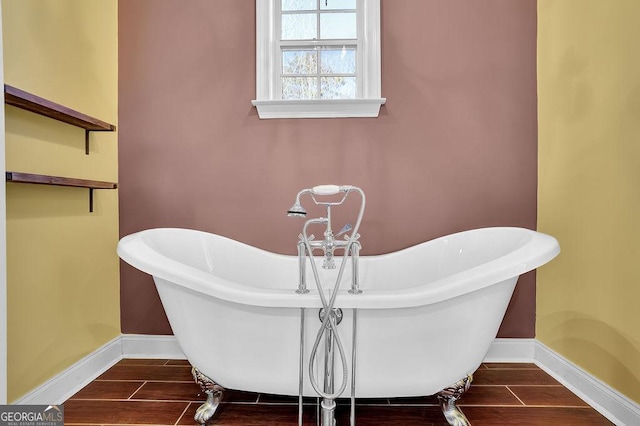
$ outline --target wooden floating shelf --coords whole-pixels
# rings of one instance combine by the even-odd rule
[[[8,182],[64,186],[70,187],[89,188],[89,211],[93,213],[93,189],[117,189],[117,183],[101,181],[62,177],[18,172],[6,171],[6,181]]]
[[[110,182],[71,178],[46,175],[6,171],[6,180],[11,182],[26,183],[41,184],[63,186],[77,187],[93,189],[116,189],[118,184]]]
[[[4,86],[5,100],[6,104],[13,106],[38,114],[85,129],[85,148],[86,154],[89,154],[89,132],[94,131],[116,131],[116,126],[61,105],[35,95],[5,84]]]

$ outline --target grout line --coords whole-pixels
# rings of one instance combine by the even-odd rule
[[[150,402],[169,403],[173,402],[178,403],[198,403],[202,404],[203,401],[174,399],[129,399],[107,398],[98,399],[86,398],[79,398],[72,401],[81,401],[85,402],[90,401],[99,402],[97,401],[104,402]]]
[[[551,387],[564,388],[564,386],[560,384],[511,384],[509,385],[506,386],[528,387]]]
[[[181,420],[184,416],[186,412],[189,408],[191,406],[191,402],[189,403],[188,403],[183,411],[178,418],[174,424],[174,426],[179,424]]]
[[[168,363],[162,364],[137,364],[139,363],[134,364],[120,363],[121,364],[116,364],[112,367],[123,368],[130,368],[151,367],[160,368],[164,367],[169,368],[192,368],[192,366],[188,364],[166,364]]]
[[[505,363],[504,365],[500,366],[491,366],[485,365],[483,364],[486,369],[493,370],[542,370],[534,364],[530,365],[520,365],[516,363],[510,364],[512,365],[506,365],[510,363]],[[504,363],[499,363],[502,364]]]
[[[534,405],[530,404],[531,405],[526,405],[526,407],[535,408],[562,408],[583,409],[590,409],[594,410],[593,407],[586,405],[577,405],[579,406],[573,405],[543,405],[545,404],[540,405],[538,404]]]
[[[463,415],[464,416],[466,417],[466,414],[464,412],[463,407],[457,405],[456,407]],[[442,413],[443,415],[445,414],[443,413]]]
[[[148,382],[146,381],[145,381],[127,398],[125,399],[130,400],[131,400],[134,395]]]
[[[356,403],[356,406],[380,406],[384,407],[389,406],[393,408],[400,407],[437,407],[440,406],[436,403],[426,403],[404,404],[392,404],[388,405],[384,404],[370,404]]]
[[[511,392],[514,396],[523,406],[527,406],[513,391],[509,386],[509,385],[504,386]]]
[[[222,404],[239,405],[262,405],[266,406],[283,405],[281,406],[297,405],[297,402],[264,402],[260,403],[247,401],[233,401],[225,402],[224,400],[220,403]],[[201,404],[202,404],[202,401],[196,401]],[[308,403],[304,403],[304,405],[308,405]]]
[[[585,405],[563,405],[525,404],[514,393],[514,395],[522,405],[518,405],[499,403],[469,403],[459,404],[459,406],[474,407],[498,407],[515,408],[519,407],[538,408],[571,408],[592,409],[592,407]],[[73,401],[95,401],[118,402],[137,402],[178,403],[197,404],[202,404],[203,401],[197,400],[163,399],[128,399],[106,398],[102,399],[78,398]],[[248,401],[222,401],[221,404],[238,405],[253,405],[276,406],[295,406],[298,402],[263,402],[259,403]],[[418,407],[437,407],[440,405],[433,403],[417,403],[415,404],[391,404],[392,408],[401,407],[407,408]],[[381,403],[356,403],[356,407],[386,407],[390,405]],[[305,402],[304,406],[315,406],[316,402]]]
[[[184,380],[183,381],[177,380],[164,380],[146,379],[141,378],[137,379],[97,379],[93,382],[138,382],[145,381],[143,382],[166,383],[171,383],[188,384],[192,384],[197,385],[194,381],[190,381]]]
[[[220,403],[231,404],[257,404],[259,400],[261,394],[256,392],[257,393],[253,393],[256,395],[254,400],[252,402],[251,400],[245,401],[234,401],[232,398],[229,402],[228,398],[225,398],[223,393],[223,396],[220,402]],[[249,394],[253,392],[248,392]]]
[[[135,399],[135,395],[148,383],[185,384],[196,384],[191,380],[164,380],[128,379],[97,379],[93,382],[111,382],[115,383],[142,382],[134,392],[125,399],[108,399],[76,398],[74,400],[85,401],[133,402],[186,403],[186,407],[173,425],[177,425],[182,421],[192,404],[201,404],[202,400],[158,399]],[[594,410],[591,405],[527,405],[516,393],[513,388],[567,388],[558,382],[549,384],[527,384],[523,383],[509,384],[474,384],[474,389],[486,387],[505,387],[516,399],[522,405],[488,404],[462,404],[461,412],[466,407],[475,407],[536,408],[550,408],[555,409],[562,408]],[[421,403],[393,404],[390,398],[385,398],[386,402],[374,403],[356,403],[356,407],[364,407],[368,406],[381,407],[389,406],[407,409],[425,407],[438,407],[437,403],[425,401]],[[263,401],[265,395],[257,392],[254,402],[248,401],[222,401],[222,403],[243,406],[255,405],[270,406],[280,405],[289,406],[298,405],[297,401],[293,402]],[[490,368],[484,362],[479,369],[486,371],[495,371],[497,375],[511,372],[522,372],[542,369],[534,365],[524,367],[511,366],[507,363],[497,368]],[[168,365],[173,360],[167,359],[163,364],[125,365],[125,367],[138,367],[151,369],[168,367],[191,368],[187,365]],[[103,423],[70,423],[70,425],[103,425]],[[303,403],[305,407],[315,407],[316,401]],[[531,414],[535,417],[535,411]]]

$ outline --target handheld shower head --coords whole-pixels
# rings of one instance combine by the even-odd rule
[[[302,189],[296,196],[295,202],[293,206],[287,211],[287,216],[292,217],[305,217],[307,213],[305,209],[301,206],[300,200],[301,196],[306,193],[310,193],[312,191],[309,189]]]
[[[296,201],[292,207],[287,211],[287,216],[292,217],[305,217],[307,213],[305,209],[301,206],[299,199],[296,199]]]

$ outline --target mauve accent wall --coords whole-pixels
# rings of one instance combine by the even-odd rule
[[[536,227],[537,149],[536,86],[536,0],[382,0],[382,96],[388,98],[377,119],[346,119],[259,120],[250,100],[255,98],[255,5],[253,0],[128,0],[119,2],[119,180],[121,236],[150,227],[186,227],[218,233],[276,253],[294,254],[302,221],[284,215],[300,189],[320,184],[353,184],[364,188],[368,200],[362,228],[362,254],[386,253],[453,232],[484,226]],[[172,333],[151,278],[123,263],[121,269],[122,333],[167,334]],[[498,336],[503,337],[533,337],[535,328],[535,275],[530,273],[521,278]]]

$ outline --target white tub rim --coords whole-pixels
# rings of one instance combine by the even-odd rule
[[[553,259],[561,251],[557,240],[551,236],[525,228],[513,227],[488,227],[467,230],[429,240],[391,253],[361,257],[372,259],[395,255],[422,245],[469,233],[500,231],[519,232],[528,240],[515,250],[479,265],[425,284],[409,288],[389,290],[371,290],[359,295],[348,294],[349,283],[343,282],[336,303],[336,307],[366,309],[406,308],[433,304],[493,285],[518,276],[535,269]],[[272,256],[292,256],[273,253],[221,235],[187,228],[150,228],[123,237],[118,244],[117,253],[124,261],[143,272],[208,296],[236,303],[256,306],[288,308],[318,308],[322,306],[316,291],[310,287],[310,293],[303,295],[295,293],[295,287],[288,289],[261,288],[237,283],[170,258],[152,248],[144,240],[154,233],[165,232],[184,232],[224,239],[231,243],[244,245]]]

